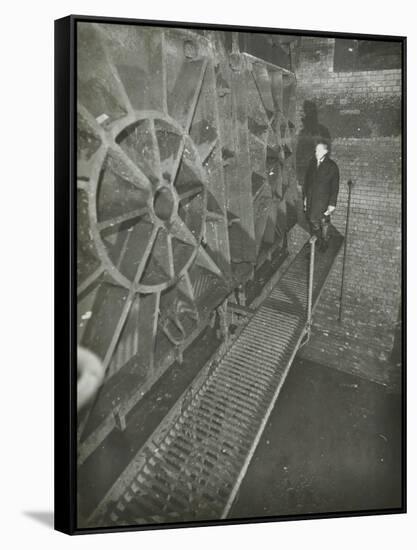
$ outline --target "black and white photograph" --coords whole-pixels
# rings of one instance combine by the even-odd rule
[[[71,343],[72,384],[65,382],[73,407],[70,433],[59,436],[72,441],[74,483],[71,495],[74,518],[71,531],[85,532],[394,513],[405,512],[404,328],[403,269],[405,178],[404,151],[404,96],[405,37],[302,31],[75,16],[56,22],[57,53],[70,27],[68,58],[74,62],[68,74],[74,130],[70,154],[75,169],[69,175],[72,219],[65,222],[73,238]]]

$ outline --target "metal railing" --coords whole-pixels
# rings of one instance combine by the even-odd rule
[[[311,330],[312,318],[312,309],[313,295],[314,275],[315,249],[317,236],[313,235],[309,240],[310,246],[309,274],[308,287],[307,315],[307,323],[306,328],[309,336]]]
[[[310,338],[311,333],[312,321],[313,294],[314,282],[315,253],[315,249],[317,240],[317,236],[313,235],[309,241],[310,246],[309,263],[308,280],[307,303],[307,317],[306,324],[304,330],[304,337],[300,343],[299,348],[300,348],[307,344]]]

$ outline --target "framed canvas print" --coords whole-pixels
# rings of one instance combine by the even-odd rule
[[[70,16],[55,22],[56,188],[56,433],[56,528],[69,534],[97,532],[405,512],[404,220],[405,180],[405,38],[78,16]]]

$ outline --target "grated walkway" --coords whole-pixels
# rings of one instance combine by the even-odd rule
[[[207,370],[198,388],[193,390],[145,444],[88,520],[86,527],[154,524],[190,521],[217,520],[227,516],[295,355],[305,335],[306,319],[308,267],[307,242],[277,284],[252,316],[235,341],[218,362]],[[317,304],[322,289],[343,241],[343,237],[334,228],[328,251],[316,255],[313,297],[313,307]]]

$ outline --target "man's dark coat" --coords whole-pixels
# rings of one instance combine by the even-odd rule
[[[307,215],[310,220],[319,220],[323,215],[329,205],[336,206],[339,187],[339,170],[337,164],[326,155],[317,168],[317,161],[315,157],[312,158],[306,172],[303,192],[307,200]]]

